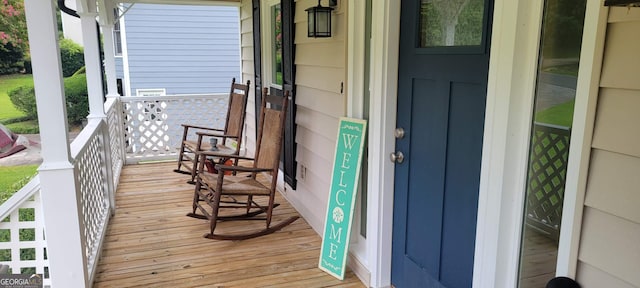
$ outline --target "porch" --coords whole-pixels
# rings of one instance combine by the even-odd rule
[[[70,235],[57,225],[48,229],[47,222],[58,213],[74,209],[62,209],[50,201],[65,189],[45,191],[41,184],[42,174],[35,178],[0,207],[0,232],[9,236],[0,242],[0,250],[5,256],[0,261],[14,271],[43,274],[45,286],[53,286],[52,275],[59,275],[55,260],[84,263],[85,286],[106,287],[143,287],[261,286],[360,287],[364,286],[352,272],[348,272],[344,281],[340,281],[317,268],[321,238],[302,218],[277,233],[244,241],[216,241],[201,237],[208,231],[208,222],[184,216],[191,210],[193,186],[186,183],[187,175],[174,173],[178,144],[182,136],[181,123],[191,123],[204,126],[222,126],[227,99],[227,95],[172,95],[160,96],[109,98],[104,106],[105,119],[92,119],[70,145],[74,175],[77,189],[72,196],[78,201],[76,231],[80,235]],[[218,229],[238,232],[242,229],[252,229],[264,223],[247,221],[243,223],[234,222],[220,223]],[[274,212],[275,220],[299,213],[279,194],[277,200],[281,205]],[[57,250],[58,255],[80,250],[79,259],[68,256],[56,259],[50,240],[56,237],[66,239],[63,251]],[[78,236],[79,245],[73,245],[71,241]],[[65,180],[56,179],[56,184],[61,185]],[[203,115],[189,120],[192,115]],[[197,113],[199,109],[208,113]]]
[[[116,211],[107,230],[102,252],[97,268],[94,287],[246,287],[255,286],[302,287],[364,287],[357,277],[349,270],[344,281],[340,281],[317,268],[321,239],[302,218],[277,233],[244,241],[219,241],[202,238],[209,226],[206,221],[184,216],[190,211],[194,185],[185,184],[187,176],[171,172],[177,164],[173,161],[164,163],[132,165],[124,167],[116,196]],[[236,232],[253,229],[265,223],[248,221],[244,223],[221,222],[217,229]],[[277,202],[282,204],[274,212],[275,219],[286,218],[298,213],[279,194]]]

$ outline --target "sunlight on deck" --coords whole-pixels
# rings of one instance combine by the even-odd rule
[[[223,241],[206,239],[202,237],[208,230],[208,221],[185,216],[191,209],[194,185],[185,184],[188,176],[172,172],[177,163],[163,163],[125,166],[116,195],[117,214],[111,219],[93,287],[317,287],[365,287],[352,272],[348,271],[344,281],[337,280],[317,268],[321,239],[302,218],[274,234],[243,241]],[[265,226],[263,221],[220,222],[217,228],[222,232],[238,231]],[[298,214],[279,194],[278,201],[282,205],[274,210],[274,222]]]

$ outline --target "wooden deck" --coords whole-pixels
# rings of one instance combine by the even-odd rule
[[[531,228],[526,227],[522,255],[522,260],[520,272],[520,288],[534,288],[545,287],[548,281],[555,277],[557,257],[557,243],[553,240],[547,237]]]
[[[206,239],[202,237],[208,230],[208,223],[204,220],[194,219],[184,215],[190,212],[194,186],[185,183],[188,176],[172,172],[175,162],[126,166],[123,171],[116,197],[117,206],[116,215],[111,219],[93,287],[317,287],[365,287],[350,270],[343,281],[338,280],[317,268],[321,239],[302,218],[274,234],[243,241],[220,241]],[[264,221],[244,222],[234,221],[217,224],[220,231],[238,231],[264,226]],[[279,195],[280,206],[274,210],[274,222],[298,213]]]

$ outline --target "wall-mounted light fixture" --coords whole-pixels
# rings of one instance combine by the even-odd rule
[[[318,0],[318,5],[307,9],[306,10],[308,14],[308,37],[318,38],[321,37],[331,37],[331,15],[334,8],[330,7],[325,7],[321,6],[321,0]],[[337,5],[337,0],[330,0],[330,6],[332,3]]]

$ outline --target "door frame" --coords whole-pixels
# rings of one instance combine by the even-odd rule
[[[543,0],[529,1],[495,0],[492,30],[490,58],[477,223],[473,287],[513,287],[517,280],[524,194],[509,191],[524,191],[535,84]],[[394,0],[373,1],[371,52],[371,91],[369,150],[370,175],[378,175],[368,179],[369,192],[366,249],[367,266],[370,272],[370,285],[374,287],[387,287],[391,285],[391,262],[393,215],[394,165],[387,158],[395,149],[395,139],[392,134],[396,121],[399,34],[400,26],[400,1]],[[588,0],[575,108],[570,153],[580,157],[570,157],[565,190],[565,210],[560,240],[557,274],[575,278],[577,256],[593,126],[598,89],[597,85],[602,58],[607,10],[598,0]],[[348,50],[358,54],[362,48],[350,45]],[[349,113],[358,114],[355,109],[349,107]]]
[[[474,287],[515,287],[517,281],[524,206],[524,189],[526,182],[531,124],[533,109],[539,41],[544,1],[520,1],[496,0],[494,19],[494,30],[491,55],[501,55],[490,60],[490,68],[481,178],[474,271]],[[560,237],[556,275],[575,278],[583,207],[597,97],[600,69],[602,58],[607,11],[598,0],[588,0],[586,11],[573,123],[565,189],[564,207]]]
[[[391,285],[391,265],[393,210],[393,198],[395,165],[387,157],[395,150],[395,138],[392,133],[395,128],[396,116],[399,44],[400,18],[400,1],[394,0],[374,0],[372,4],[372,20],[371,57],[370,74],[371,92],[370,97],[369,144],[369,169],[367,209],[367,230],[366,247],[371,287],[387,287]],[[363,55],[365,51],[360,51],[354,55]]]

